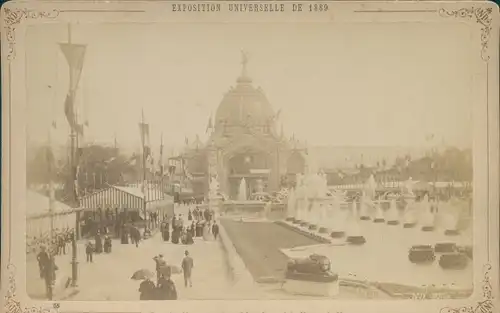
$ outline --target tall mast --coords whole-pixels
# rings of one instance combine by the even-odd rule
[[[160,186],[161,193],[160,195],[162,200],[164,197],[164,192],[163,188],[164,182],[164,173],[163,154],[163,131],[161,134],[160,157],[160,175],[161,173],[160,182]]]
[[[141,125],[142,137],[142,150],[143,158],[142,156],[143,177],[143,181],[142,185],[144,199],[143,197],[143,209],[144,219],[146,223],[146,228],[147,226],[147,207],[146,190],[147,186],[146,185],[147,176],[146,175],[146,145],[145,120],[144,115],[144,111],[142,108],[142,121]]]

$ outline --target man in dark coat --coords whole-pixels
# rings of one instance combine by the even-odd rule
[[[214,236],[214,237],[216,240],[219,233],[219,226],[214,222],[213,226],[212,227],[212,232]]]
[[[47,296],[48,299],[52,300],[53,296],[53,289],[54,283],[56,279],[56,272],[58,269],[57,265],[55,264],[55,260],[54,256],[51,256],[44,272],[44,276],[46,288]]]
[[[194,265],[193,259],[189,256],[189,253],[186,249],[184,258],[182,261],[181,267],[183,271],[185,284],[186,287],[192,287],[192,285],[191,276]]]
[[[188,219],[190,222],[193,218],[191,209],[189,209],[188,215]]]
[[[87,262],[93,263],[93,259],[94,247],[90,241],[88,241],[88,243],[86,245],[86,257]]]
[[[129,242],[129,233],[127,228],[125,227],[127,226],[122,226],[121,233],[121,244],[128,244]]]
[[[43,245],[41,248],[41,251],[38,253],[37,258],[40,274],[40,278],[44,278],[45,274],[45,270],[47,267],[49,263],[50,259],[45,247]]]

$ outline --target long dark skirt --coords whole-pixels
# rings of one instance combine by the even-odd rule
[[[170,237],[170,232],[168,230],[164,230],[162,234],[163,240],[165,241],[169,241]]]

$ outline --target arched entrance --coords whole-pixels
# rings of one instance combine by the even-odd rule
[[[267,190],[268,188],[269,177],[271,173],[273,165],[271,155],[265,151],[249,147],[234,152],[230,155],[228,155],[226,160],[227,186],[228,195],[230,199],[238,199],[240,189],[240,185],[243,179],[245,180],[247,199],[250,199],[251,196],[260,189]]]

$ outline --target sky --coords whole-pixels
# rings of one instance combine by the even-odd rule
[[[115,136],[120,147],[140,147],[139,126],[142,109],[151,129],[151,144],[159,146],[161,132],[166,146],[183,145],[185,136],[193,139],[198,133],[203,140],[208,120],[215,112],[223,96],[236,82],[241,70],[241,48],[249,54],[248,72],[256,86],[262,87],[275,111],[282,109],[279,125],[283,124],[284,131],[313,145],[346,146],[420,146],[428,144],[425,137],[434,133],[434,140],[460,147],[470,147],[472,143],[471,36],[467,28],[456,24],[370,23],[233,24],[229,27],[223,23],[176,24],[172,23],[82,24],[71,26],[72,42],[88,45],[77,97],[80,119],[87,120],[86,142],[112,143]],[[57,44],[68,40],[68,27],[60,24],[43,24],[29,29],[27,35],[27,70],[28,144],[47,141],[47,129],[54,119],[58,128],[52,139],[61,145],[68,141],[68,124],[65,118],[63,106],[68,87],[68,66]]]

